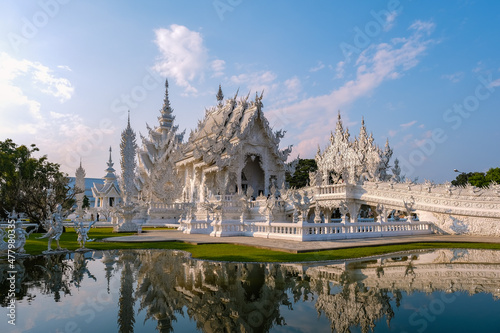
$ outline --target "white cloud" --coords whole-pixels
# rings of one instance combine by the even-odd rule
[[[118,131],[117,127],[113,125],[105,126],[101,126],[94,128],[85,124],[85,120],[81,116],[73,114],[50,112],[39,125],[36,140],[37,146],[42,150],[50,153],[50,158],[59,162],[67,170],[74,170],[78,165],[80,157],[88,157],[103,149],[108,149],[102,144],[112,141],[113,137],[117,135]]]
[[[314,68],[309,69],[309,72],[315,72],[320,70],[324,68],[326,66],[320,61],[319,60],[317,66],[313,67]]]
[[[446,74],[441,76],[441,78],[446,79],[452,82],[453,83],[457,83],[461,81],[464,77],[464,72],[455,72],[457,73],[450,74]]]
[[[400,123],[400,127],[405,128],[405,129],[408,128],[412,127],[413,125],[417,123],[417,121],[415,120],[412,121],[407,123],[401,124]]]
[[[398,12],[396,11],[392,11],[387,15],[385,24],[383,30],[387,32],[388,31],[392,29],[395,23],[395,20],[398,15]]]
[[[69,66],[65,65],[61,65],[57,66],[57,68],[62,69],[68,71],[70,71],[71,73],[72,70]]]
[[[69,80],[64,78],[56,78],[51,74],[51,70],[47,67],[37,63],[32,67],[36,70],[33,73],[34,82],[40,84],[40,91],[49,95],[51,95],[59,99],[61,103],[62,103],[70,99],[74,91],[74,89],[71,84]]]
[[[224,75],[225,65],[225,61],[223,60],[218,59],[213,61],[212,60],[211,67],[213,71],[214,72],[213,77],[218,77]]]
[[[389,130],[388,134],[390,137],[394,137],[398,132],[399,131],[393,130]]]
[[[483,65],[482,61],[480,61],[478,62],[476,67],[472,69],[472,72],[477,73],[478,73],[483,70]]]
[[[294,77],[285,81],[284,84],[287,90],[291,93],[295,94],[301,91],[301,83],[297,76],[294,76]]]
[[[300,79],[296,76],[292,77],[292,78],[285,80],[283,84],[284,86],[285,91],[284,91],[282,99],[287,102],[292,102],[298,99],[299,95],[299,94],[302,90],[302,85]]]
[[[240,75],[234,75],[230,77],[231,82],[237,85],[245,85],[251,91],[259,92],[264,90],[268,92],[273,89],[277,88],[278,84],[275,81],[277,77],[276,74],[270,71],[257,71],[257,72],[238,74]]]
[[[21,60],[16,59],[4,52],[0,52],[0,110],[2,114],[2,120],[0,123],[0,132],[7,134],[7,135],[18,132],[24,132],[30,134],[35,134],[37,130],[44,122],[41,111],[41,103],[33,98],[37,91],[56,98],[62,103],[70,99],[74,92],[74,88],[68,79],[54,76],[53,72],[49,67],[45,66],[38,62],[29,61],[25,59]]]
[[[285,107],[272,109],[268,112],[269,118],[275,121],[276,126],[281,127],[285,125],[289,128],[293,126],[301,133],[296,136],[298,140],[310,143],[306,145],[299,144],[296,150],[303,155],[312,148],[309,144],[322,142],[328,134],[335,126],[337,110],[344,108],[359,99],[368,96],[385,81],[400,78],[404,73],[417,65],[421,56],[425,53],[429,46],[434,40],[426,38],[434,28],[434,23],[420,21],[416,21],[409,28],[413,30],[409,37],[394,39],[390,42],[371,46],[362,52],[355,63],[355,78],[346,82],[329,94],[308,98],[294,104]],[[333,115],[328,117],[329,121],[325,121],[325,115]],[[309,116],[304,117],[305,113]]]
[[[340,79],[344,77],[344,75],[346,63],[345,61],[340,61],[339,63],[338,61],[335,71],[336,71],[336,75],[335,78],[339,78]]]
[[[409,29],[413,29],[419,32],[424,32],[428,35],[430,35],[433,31],[435,27],[435,25],[433,22],[429,21],[425,21],[417,20],[409,27]]]
[[[496,87],[500,86],[500,79],[496,79],[498,80],[493,81],[490,83],[490,87]]]
[[[3,105],[27,105],[30,109],[32,113],[37,113],[40,107],[39,102],[29,99],[26,95],[25,90],[30,90],[34,88],[48,95],[58,98],[61,103],[65,102],[71,98],[74,92],[74,88],[68,79],[54,76],[52,70],[38,62],[33,62],[25,59],[21,60],[16,59],[4,52],[0,52],[0,86],[2,93],[0,99]],[[18,84],[20,80],[24,80],[23,84]]]
[[[174,78],[177,85],[184,87],[186,93],[191,93],[196,94],[197,90],[192,84],[195,79],[202,77],[207,63],[208,56],[208,52],[203,43],[202,35],[198,32],[192,31],[181,25],[173,24],[167,29],[163,28],[155,30],[155,42],[158,47],[161,54],[157,60],[153,68],[162,75]]]

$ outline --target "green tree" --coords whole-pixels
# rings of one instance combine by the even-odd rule
[[[74,204],[74,194],[68,185],[69,180],[66,174],[59,171],[60,165],[47,161],[47,155],[37,158],[32,155],[39,150],[33,143],[29,148],[24,145],[18,146],[9,138],[5,141],[0,141],[0,214],[5,218],[7,213],[15,209],[18,212],[24,212],[32,222],[38,223],[48,218],[51,212],[54,212],[58,204],[62,205],[64,209],[68,209]]]
[[[89,208],[90,208],[90,202],[89,198],[85,195],[84,195],[82,208],[84,209]]]
[[[486,180],[485,173],[481,172],[474,172],[469,178],[468,180],[471,185],[478,187],[487,187],[489,184],[490,183]]]
[[[299,188],[309,185],[309,172],[317,171],[317,165],[315,159],[300,159],[296,167],[295,171],[292,175],[288,173],[286,175],[286,180],[290,187]]]
[[[478,172],[460,173],[451,183],[456,186],[464,186],[469,183],[474,186],[479,187],[485,187],[489,186],[493,182],[500,183],[500,168],[490,168],[486,173],[482,172]]]
[[[467,173],[461,173],[457,176],[455,180],[451,181],[451,184],[455,186],[466,186],[468,183],[468,179],[474,174],[471,172]]]
[[[492,182],[494,182],[498,184],[500,184],[500,168],[496,167],[498,168],[490,168],[487,172],[485,177],[489,184]]]

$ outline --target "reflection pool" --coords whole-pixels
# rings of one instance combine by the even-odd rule
[[[15,259],[13,266],[6,260],[0,260],[0,284],[2,308],[0,332],[256,332],[500,332],[500,252],[489,250],[440,249],[400,253],[355,260],[315,263],[225,263],[192,259],[185,252],[165,250],[123,250],[65,253]],[[15,325],[8,323],[14,303]]]

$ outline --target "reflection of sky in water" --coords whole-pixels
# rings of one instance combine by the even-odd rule
[[[442,250],[345,263],[336,262],[322,266],[289,264],[225,264],[187,259],[179,253],[152,251],[116,251],[114,256],[103,257],[101,252],[85,254],[86,260],[79,254],[71,255],[73,260],[47,262],[38,257],[36,264],[24,258],[25,273],[24,284],[28,287],[22,300],[17,300],[16,326],[7,324],[6,307],[2,309],[0,332],[84,332],[119,331],[119,317],[123,327],[133,327],[135,332],[155,332],[160,325],[167,332],[192,332],[200,329],[209,332],[222,327],[238,331],[301,332],[330,332],[333,327],[361,333],[373,327],[375,332],[454,332],[485,331],[481,327],[500,327],[500,252],[478,250],[460,251]],[[5,266],[2,264],[2,303],[6,304],[5,296],[8,286],[5,280]],[[70,293],[66,294],[53,281],[63,281]],[[54,289],[60,289],[60,299],[56,303]],[[109,280],[109,294],[106,268],[113,273]]]

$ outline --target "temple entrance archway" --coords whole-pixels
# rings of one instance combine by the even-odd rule
[[[247,155],[245,163],[245,167],[242,169],[241,178],[242,189],[246,194],[246,190],[251,186],[254,190],[253,194],[255,197],[261,194],[264,194],[265,186],[265,178],[264,171],[261,166],[261,157],[257,155]]]

